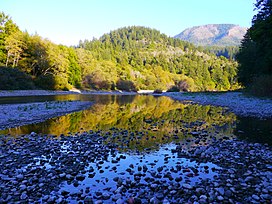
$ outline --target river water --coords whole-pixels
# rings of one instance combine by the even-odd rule
[[[99,165],[96,161],[88,164],[85,171],[90,173],[90,167],[95,172],[91,178],[86,173],[84,180],[78,183],[65,181],[61,185],[59,191],[55,194],[65,191],[72,193],[83,193],[90,190],[94,194],[100,195],[107,189],[114,189],[116,185],[116,179],[121,178],[127,181],[134,180],[136,168],[147,166],[146,178],[150,177],[161,169],[163,169],[161,175],[166,176],[159,179],[169,183],[173,179],[180,178],[181,185],[186,183],[191,185],[200,182],[204,179],[213,179],[216,175],[220,167],[212,163],[197,163],[188,159],[180,157],[171,151],[181,144],[183,149],[198,144],[194,135],[203,134],[210,135],[210,139],[223,139],[234,138],[247,139],[254,142],[269,143],[271,146],[271,120],[259,120],[252,118],[245,118],[239,117],[222,107],[204,106],[193,104],[189,102],[185,103],[181,103],[164,96],[157,97],[153,96],[143,96],[139,95],[133,96],[103,95],[62,95],[58,96],[22,97],[1,98],[0,103],[4,104],[11,103],[20,103],[63,100],[74,100],[93,101],[94,105],[85,110],[50,119],[43,122],[4,130],[0,131],[0,135],[10,135],[16,137],[33,132],[45,135],[66,136],[80,135],[80,133],[95,133],[102,136],[105,135],[109,136],[105,143],[115,143],[118,147],[118,151],[117,155],[111,155]],[[37,163],[28,165],[36,166],[41,164],[39,162],[43,161],[43,165],[48,169],[52,168],[49,160],[47,161],[43,158],[37,158]],[[74,145],[67,142],[62,148],[62,153],[67,155],[71,153],[69,145]],[[114,158],[123,158],[115,165]],[[70,197],[70,202],[77,202],[76,198]],[[210,142],[208,138],[207,140],[200,145],[206,145]],[[183,174],[176,170],[180,168],[183,169]],[[139,181],[144,185],[147,181],[143,180]],[[171,178],[166,177],[171,173]],[[210,171],[206,171],[207,167]]]
[[[174,129],[183,128],[184,124],[201,123],[198,128],[207,128],[216,131],[220,131],[222,135],[233,136],[237,136],[241,138],[250,140],[251,142],[272,143],[272,127],[271,129],[272,119],[260,120],[255,118],[243,117],[239,117],[223,108],[211,106],[203,106],[192,104],[183,104],[166,97],[162,97],[131,95],[126,96],[114,95],[57,95],[55,96],[41,96],[19,97],[6,97],[0,98],[0,104],[22,103],[52,101],[77,100],[96,102],[93,106],[86,110],[65,115],[47,120],[41,123],[28,125],[8,129],[0,131],[0,134],[9,134],[13,135],[28,134],[32,132],[44,134],[51,134],[56,135],[82,132],[92,130],[108,130],[113,127],[130,130],[140,131],[152,129],[152,135],[156,135],[162,138],[162,135],[166,135],[170,133],[176,135],[181,135],[173,132]]]

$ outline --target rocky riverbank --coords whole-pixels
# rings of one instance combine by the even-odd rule
[[[10,104],[0,105],[0,130],[9,128],[19,126],[41,122],[51,118],[67,114],[73,112],[85,109],[91,106],[92,104],[91,102],[75,101],[54,101],[50,102],[40,102],[36,103],[18,104]]]
[[[116,203],[120,204],[125,203],[133,204],[140,203],[253,203],[272,203],[272,148],[266,145],[253,144],[224,137],[218,140],[214,135],[203,132],[191,132],[194,136],[191,140],[192,144],[189,148],[186,142],[181,142],[161,148],[158,154],[147,148],[142,152],[124,152],[121,145],[115,143],[122,138],[122,144],[128,144],[131,139],[141,139],[145,133],[139,132],[130,132],[126,130],[113,129],[108,132],[86,132],[80,135],[62,136],[58,139],[33,133],[16,139],[5,136],[0,137],[0,187],[1,191],[0,198],[0,203],[42,203]]]
[[[226,107],[232,112],[234,112],[236,115],[248,117],[255,117],[263,119],[266,118],[272,118],[272,99],[262,99],[254,97],[250,97],[245,95],[240,92],[228,92],[224,93],[164,93],[164,95],[168,96],[176,100],[183,101],[190,101],[204,105],[210,105]]]

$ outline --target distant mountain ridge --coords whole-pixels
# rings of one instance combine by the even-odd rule
[[[179,34],[173,37],[183,40],[187,41],[199,46],[236,46],[240,45],[240,43],[247,30],[247,28],[232,24],[207,24],[209,25],[197,26],[192,27],[186,29]]]

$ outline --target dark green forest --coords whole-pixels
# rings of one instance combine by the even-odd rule
[[[257,0],[255,6],[258,13],[253,17],[252,22],[252,26],[247,32],[244,38],[239,52],[237,55],[237,59],[239,63],[239,69],[238,74],[239,80],[247,89],[251,93],[255,95],[266,96],[272,96],[272,14],[272,2],[269,0]]]
[[[199,47],[202,48],[204,52],[205,51],[212,53],[219,57],[222,56],[226,57],[227,58],[232,60],[236,60],[236,55],[239,51],[239,46],[205,46],[203,47]]]
[[[39,35],[31,35],[26,32],[22,32],[9,16],[0,12],[0,81],[5,83],[0,83],[0,89],[24,89],[37,88],[59,90],[68,90],[74,87],[82,89],[111,90],[124,90],[133,91],[141,89],[149,89],[195,91],[228,90],[235,89],[239,86],[237,82],[237,63],[224,57],[218,57],[214,54],[209,53],[197,48],[190,43],[169,37],[154,29],[136,26],[121,28],[104,35],[98,39],[80,41],[78,46],[74,47],[69,47],[62,45],[57,45],[46,39],[41,38]]]

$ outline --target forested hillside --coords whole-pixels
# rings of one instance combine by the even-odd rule
[[[5,83],[0,83],[0,89],[27,89],[33,87],[47,89],[69,89],[73,87],[88,89],[96,89],[113,90],[118,89],[131,91],[141,89],[160,89],[164,90],[168,89],[190,91],[215,90],[226,90],[238,88],[236,77],[237,69],[237,63],[229,60],[225,58],[203,52],[191,44],[180,40],[168,37],[154,29],[136,26],[121,28],[104,35],[98,39],[81,41],[77,47],[69,47],[61,45],[57,45],[46,39],[44,39],[37,35],[30,35],[26,32],[22,32],[8,16],[1,12],[0,17],[0,66],[0,81],[5,81]],[[6,78],[7,69],[13,69],[16,74],[11,74]],[[14,86],[14,82],[19,80],[29,82]]]
[[[239,46],[224,46],[226,47],[218,46],[204,46],[203,49],[205,51],[207,51],[214,54],[219,57],[222,56],[223,56],[229,59],[234,60],[236,59],[236,56],[239,51]],[[199,48],[201,48],[200,46]]]

